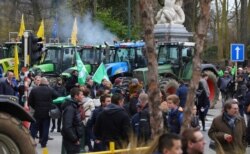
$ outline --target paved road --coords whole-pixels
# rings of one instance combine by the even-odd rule
[[[217,104],[215,107],[215,109],[210,109],[208,113],[206,124],[206,130],[208,130],[204,132],[202,131],[205,137],[206,145],[205,150],[205,154],[215,154],[215,152],[208,147],[210,140],[207,134],[207,132],[209,129],[211,125],[212,121],[214,117],[220,114],[221,108],[221,104]],[[49,140],[47,147],[48,149],[48,153],[51,154],[61,154],[61,146],[62,138],[60,133],[54,132],[49,134],[51,135],[50,136],[54,138],[54,140]],[[44,154],[42,153],[42,149],[39,144],[36,149],[37,149],[38,154]],[[250,148],[248,148],[246,154],[250,154]]]

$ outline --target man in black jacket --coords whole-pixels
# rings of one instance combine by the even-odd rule
[[[46,147],[46,146],[48,139],[49,130],[50,124],[50,120],[49,111],[51,108],[53,99],[54,99],[59,96],[58,95],[57,92],[48,86],[48,82],[47,78],[43,77],[42,76],[40,85],[32,89],[29,96],[28,101],[31,107],[35,110],[34,114],[34,118],[36,119],[35,127],[34,131],[32,128],[31,134],[34,139],[36,135],[38,130],[39,130],[40,136],[40,143],[42,147]]]
[[[97,118],[94,128],[94,133],[96,137],[96,141],[98,140],[104,144],[104,145],[108,146],[111,141],[115,142],[116,149],[128,143],[129,135],[131,129],[129,116],[128,114],[123,107],[124,103],[124,99],[122,95],[120,94],[114,94],[111,99],[111,104],[107,105],[99,115]]]
[[[0,82],[0,94],[5,95],[11,95],[15,96],[16,90],[17,92],[17,88],[14,84],[12,78],[13,80],[14,74],[12,71],[8,71],[6,75],[6,79],[5,79],[1,81]]]
[[[63,113],[62,117],[63,119],[62,128],[63,144],[67,152],[67,154],[71,154],[80,153],[80,140],[82,137],[84,132],[83,125],[81,117],[81,113],[79,109],[80,106],[83,99],[84,98],[83,93],[79,88],[72,88],[70,92],[71,98],[66,100],[66,101],[62,106]]]

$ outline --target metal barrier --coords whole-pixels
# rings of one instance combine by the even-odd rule
[[[115,150],[115,144],[114,142],[110,142],[109,146],[110,148],[110,150],[108,151],[92,152],[84,153],[80,153],[83,154],[112,154],[124,152],[130,152],[134,151],[132,152],[139,151],[144,151],[149,149],[149,147],[141,147],[126,149],[119,149]]]

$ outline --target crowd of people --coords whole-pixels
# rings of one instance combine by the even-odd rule
[[[6,74],[6,78],[2,78],[0,84],[0,94],[18,96],[20,105],[25,106],[29,106],[30,112],[37,121],[29,125],[31,135],[34,139],[38,138],[41,147],[46,147],[49,139],[49,133],[56,131],[61,133],[63,138],[63,145],[68,154],[89,151],[102,151],[107,150],[111,141],[115,142],[116,149],[125,147],[129,144],[131,134],[135,134],[139,143],[144,144],[148,144],[152,138],[152,132],[150,122],[149,97],[143,84],[136,78],[131,79],[128,85],[123,84],[123,78],[115,78],[113,85],[108,79],[103,79],[101,84],[95,84],[90,75],[83,86],[78,84],[78,71],[73,71],[70,78],[65,82],[60,77],[56,79],[56,83],[51,84],[46,77],[36,76],[29,74],[19,83],[13,79],[13,72],[9,71]],[[170,154],[175,153],[199,154],[204,152],[205,141],[201,131],[207,132],[205,125],[206,116],[210,107],[209,97],[210,93],[207,81],[209,76],[205,71],[201,76],[196,92],[196,98],[192,110],[191,121],[188,129],[181,131],[183,119],[183,113],[186,103],[189,87],[184,81],[179,81],[179,86],[174,93],[168,93],[166,89],[159,89],[161,102],[159,107],[162,111],[164,127],[164,133],[159,139],[157,148],[154,153]],[[234,76],[230,74],[231,70],[226,69],[218,80],[218,86],[221,92],[223,109],[222,114],[214,119],[211,127],[208,131],[209,137],[215,141],[216,148],[221,149],[226,153],[242,150],[239,154],[244,154],[247,144],[250,144],[250,137],[247,133],[246,128],[249,132],[249,114],[246,110],[250,102],[250,86],[247,72],[239,68],[236,82],[234,80]],[[60,118],[52,119],[50,115],[50,110],[55,107],[61,112]],[[63,103],[53,103],[53,100],[60,97],[64,97]],[[244,118],[245,113],[248,119],[248,128],[246,125]],[[237,88],[234,87],[235,83],[237,83]]]

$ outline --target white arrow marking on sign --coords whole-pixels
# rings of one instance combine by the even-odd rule
[[[239,59],[239,54],[240,48],[238,46],[235,48],[236,52],[236,59]]]

